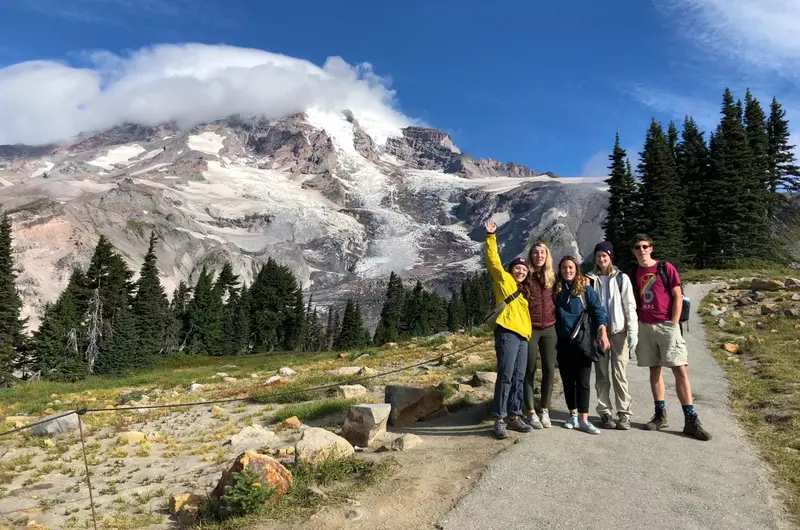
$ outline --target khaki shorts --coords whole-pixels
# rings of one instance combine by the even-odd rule
[[[672,321],[659,324],[653,324],[639,323],[639,335],[635,353],[640,367],[653,367],[657,366],[668,367],[676,367],[688,365],[688,353],[685,341],[679,329]]]

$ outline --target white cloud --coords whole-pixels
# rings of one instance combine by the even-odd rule
[[[610,174],[608,167],[610,164],[609,156],[614,148],[612,144],[607,151],[599,151],[595,153],[584,163],[580,176],[597,178],[600,177],[606,177]],[[624,147],[634,173],[635,175],[637,166],[639,162],[639,148],[635,147]]]
[[[666,90],[641,84],[628,88],[628,93],[641,103],[656,111],[671,115],[679,128],[681,127],[685,116],[692,116],[704,131],[714,130],[719,120],[718,109],[721,104],[722,95],[720,91],[720,104],[701,99],[677,94]]]
[[[395,109],[395,92],[389,88],[388,80],[377,75],[369,64],[350,65],[339,57],[329,57],[321,68],[304,60],[255,49],[189,43],[177,45],[160,45],[139,50],[127,56],[119,56],[106,51],[87,54],[89,67],[79,68],[52,61],[31,61],[0,69],[0,144],[17,143],[39,144],[63,140],[80,132],[102,130],[124,122],[152,125],[173,121],[183,128],[235,114],[247,116],[260,115],[273,119],[311,108],[337,112],[349,108],[360,122],[380,124],[384,127],[402,127],[414,122]]]
[[[799,76],[797,69],[800,64],[800,1],[791,0],[654,0],[655,5],[672,15],[686,37],[696,42],[701,49],[721,55],[737,62],[746,61],[751,66],[760,69],[767,68],[787,76]]]

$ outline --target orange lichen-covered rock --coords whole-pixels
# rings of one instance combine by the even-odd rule
[[[287,492],[292,483],[292,474],[280,462],[269,456],[252,451],[246,451],[238,456],[229,470],[223,473],[221,478],[211,495],[212,500],[217,501],[224,495],[226,488],[235,484],[234,473],[241,473],[245,468],[258,475],[257,484],[273,489],[272,500]]]

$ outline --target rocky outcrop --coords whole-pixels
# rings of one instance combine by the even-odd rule
[[[539,176],[544,174],[532,170],[526,166],[510,162],[501,162],[486,158],[475,159],[468,155],[459,155],[443,170],[447,173],[457,174],[465,178],[486,177],[499,177],[522,178]]]
[[[442,170],[450,165],[455,158],[460,154],[460,150],[456,147],[449,135],[438,130],[420,127],[408,127],[403,130],[403,137],[391,138],[387,141],[386,150],[415,169],[432,170]]]
[[[385,402],[391,404],[391,411],[388,423],[394,426],[411,423],[448,412],[444,404],[444,392],[434,387],[414,387],[390,385],[385,387]]]
[[[337,162],[335,149],[331,139],[325,131],[317,130],[302,121],[302,114],[291,119],[282,120],[274,124],[259,126],[250,133],[247,139],[247,144],[257,155],[265,155],[270,157],[270,167],[283,169],[293,172],[304,174],[319,174],[335,170]]]

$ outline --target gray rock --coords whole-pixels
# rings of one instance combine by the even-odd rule
[[[476,387],[485,386],[492,386],[496,384],[497,376],[497,372],[475,372],[475,373],[471,381],[472,386]]]
[[[232,436],[224,445],[229,445],[239,452],[256,449],[267,446],[276,441],[276,435],[273,431],[269,430],[262,426],[254,424],[243,428],[240,432]]]
[[[187,388],[186,392],[187,394],[192,393],[201,392],[204,388],[202,384],[194,383],[193,383]]]
[[[796,319],[800,318],[800,308],[788,308],[784,310],[784,315],[788,318]]]
[[[401,425],[418,421],[447,411],[444,405],[444,392],[434,387],[415,387],[390,385],[385,388],[385,402],[391,404],[391,410],[389,421],[390,425]]]
[[[283,367],[278,371],[278,375],[282,377],[289,377],[295,375],[296,375],[297,372],[292,369],[288,367]]]
[[[38,436],[54,436],[78,430],[79,428],[79,419],[77,414],[71,414],[58,418],[54,417],[59,415],[49,416],[43,419],[54,418],[52,420],[33,426],[30,430],[33,435]]]
[[[360,367],[344,367],[328,371],[327,374],[333,376],[342,376],[357,375],[363,369]]]
[[[785,282],[779,280],[768,278],[754,278],[751,283],[750,288],[753,291],[778,291],[782,290],[786,288]]]
[[[412,433],[407,433],[395,436],[393,439],[385,441],[375,452],[398,451],[406,451],[415,448],[423,442],[422,438]]]
[[[724,312],[718,309],[713,309],[709,311],[709,314],[713,317],[718,317],[723,315],[725,313]]]
[[[347,399],[353,399],[362,396],[366,395],[368,393],[368,389],[360,384],[354,385],[340,385],[338,388],[338,392],[342,398]]]
[[[301,439],[296,443],[296,459],[298,463],[306,463],[313,466],[319,465],[326,459],[339,459],[348,457],[354,455],[354,450],[351,444],[343,438],[325,429],[312,427],[304,429]]]
[[[376,438],[382,435],[386,432],[386,428],[389,416],[391,412],[391,404],[383,403],[385,404],[365,404],[352,406],[348,412],[345,422],[342,428],[342,436],[354,446],[366,448],[370,446]]]
[[[800,301],[800,293],[795,293],[797,294],[793,294],[791,298],[792,301]]]

